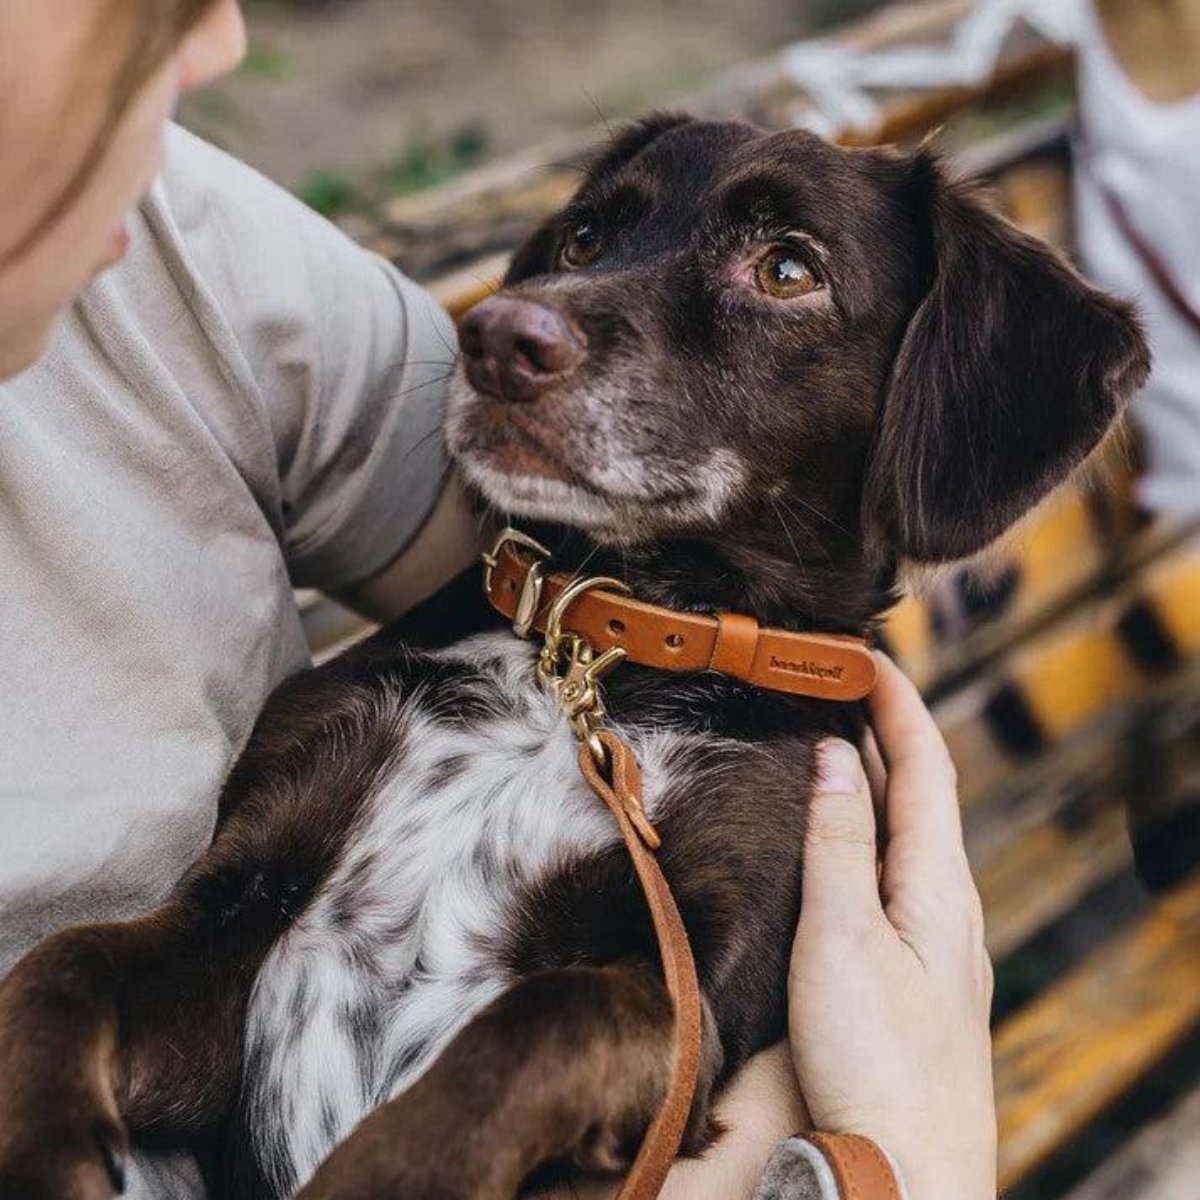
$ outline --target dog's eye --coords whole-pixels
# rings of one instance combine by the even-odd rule
[[[771,249],[759,260],[755,268],[755,279],[760,290],[773,297],[783,299],[797,298],[817,290],[823,286],[822,282],[795,249],[785,246],[779,246]]]
[[[586,220],[579,222],[567,229],[560,254],[560,262],[565,266],[575,268],[588,266],[596,261],[602,248],[602,238],[598,227],[594,222]]]

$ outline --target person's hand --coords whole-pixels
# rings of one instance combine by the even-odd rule
[[[879,655],[880,678],[869,707],[882,762],[868,754],[873,781],[883,800],[885,834],[878,839],[870,786],[857,749],[836,739],[821,747],[821,778],[811,803],[804,852],[803,902],[793,954],[789,987],[790,1038],[800,1086],[817,1130],[866,1135],[888,1151],[899,1164],[912,1196],[921,1200],[994,1200],[996,1183],[996,1122],[988,1020],[992,991],[991,965],[984,946],[981,906],[964,851],[954,772],[944,742],[914,687],[890,661]]]
[[[718,1097],[714,1114],[723,1131],[718,1140],[701,1158],[678,1159],[671,1169],[659,1200],[749,1200],[777,1144],[810,1125],[798,1089],[788,1043],[781,1041],[749,1058]],[[613,1200],[622,1185],[611,1180],[577,1178],[548,1190],[521,1194],[532,1200]]]

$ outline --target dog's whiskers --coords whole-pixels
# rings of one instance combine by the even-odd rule
[[[610,142],[615,141],[616,135],[607,117],[595,97],[586,86],[581,84],[581,89],[591,104],[604,126],[609,136]]]
[[[452,345],[447,339],[440,327],[443,314],[431,297],[425,294],[425,302],[429,319],[428,323],[452,357],[452,363],[457,362],[459,351],[457,345]]]
[[[395,393],[395,398],[402,398],[423,388],[444,383],[450,379],[453,374],[453,368],[440,374],[419,381]]]
[[[799,495],[792,495],[794,499],[807,510],[839,532],[848,537],[852,537],[851,531]],[[795,519],[796,514],[792,511],[782,496],[778,499]]]
[[[410,456],[419,451],[424,447],[434,438],[441,434],[441,429],[436,427],[422,436],[408,448],[401,460],[402,465]]]
[[[594,545],[570,576],[567,586],[577,581],[581,576],[588,564],[595,556],[599,550],[599,545]]]
[[[797,545],[788,526],[773,497],[768,495],[767,500],[775,514],[795,557],[797,567],[800,573],[802,598],[809,608],[810,614],[815,617],[815,611],[810,590],[807,582],[805,566]]]
[[[485,288],[488,297],[497,295],[500,291],[502,286],[502,282],[493,278],[486,277],[471,269],[469,273],[473,279]]]

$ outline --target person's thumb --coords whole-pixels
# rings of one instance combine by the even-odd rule
[[[803,858],[803,912],[819,917],[822,909],[847,915],[857,909],[880,910],[878,883],[875,817],[868,781],[857,750],[845,740],[829,739],[819,747],[817,776],[808,809]]]

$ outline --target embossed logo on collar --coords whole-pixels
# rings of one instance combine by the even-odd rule
[[[794,661],[779,658],[773,654],[770,659],[770,667],[774,669],[802,675],[812,678],[842,680],[845,668],[841,665],[830,666],[818,663],[810,660]]]

